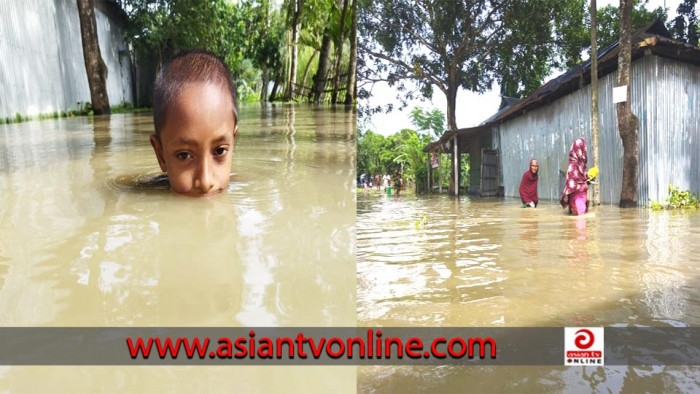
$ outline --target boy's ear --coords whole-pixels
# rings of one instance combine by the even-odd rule
[[[233,132],[233,139],[235,142],[236,135],[237,137],[238,129],[238,124],[236,124],[236,125]]]
[[[150,141],[156,155],[160,167],[163,172],[167,172],[167,168],[163,157],[163,152],[161,144],[159,140],[154,133],[150,137]]]

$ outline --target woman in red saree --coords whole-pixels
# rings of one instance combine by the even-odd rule
[[[561,197],[561,204],[564,209],[569,208],[569,212],[575,215],[581,215],[586,213],[588,208],[588,197],[587,192],[588,188],[587,179],[587,158],[586,145],[583,138],[578,138],[572,145],[569,154],[569,165],[567,170],[565,187]]]
[[[523,174],[519,190],[523,207],[536,207],[538,203],[537,183],[538,181],[538,163],[536,159],[531,159],[529,170]]]

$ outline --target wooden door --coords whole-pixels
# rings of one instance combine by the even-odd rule
[[[497,196],[499,191],[499,172],[498,151],[484,148],[482,149],[481,172],[481,177],[480,192],[482,197]]]

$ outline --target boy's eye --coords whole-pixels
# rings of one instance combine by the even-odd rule
[[[176,157],[179,159],[184,161],[185,160],[189,159],[191,156],[189,152],[178,152],[177,154],[176,152]]]
[[[224,147],[219,147],[214,150],[215,157],[216,156],[221,156],[225,155],[228,151],[228,148]]]

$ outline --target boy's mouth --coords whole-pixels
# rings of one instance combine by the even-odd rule
[[[178,194],[190,197],[209,197],[220,194],[221,193],[223,189],[218,189],[214,190],[207,193],[205,193],[197,191],[191,191],[183,193],[176,192],[174,193]]]

